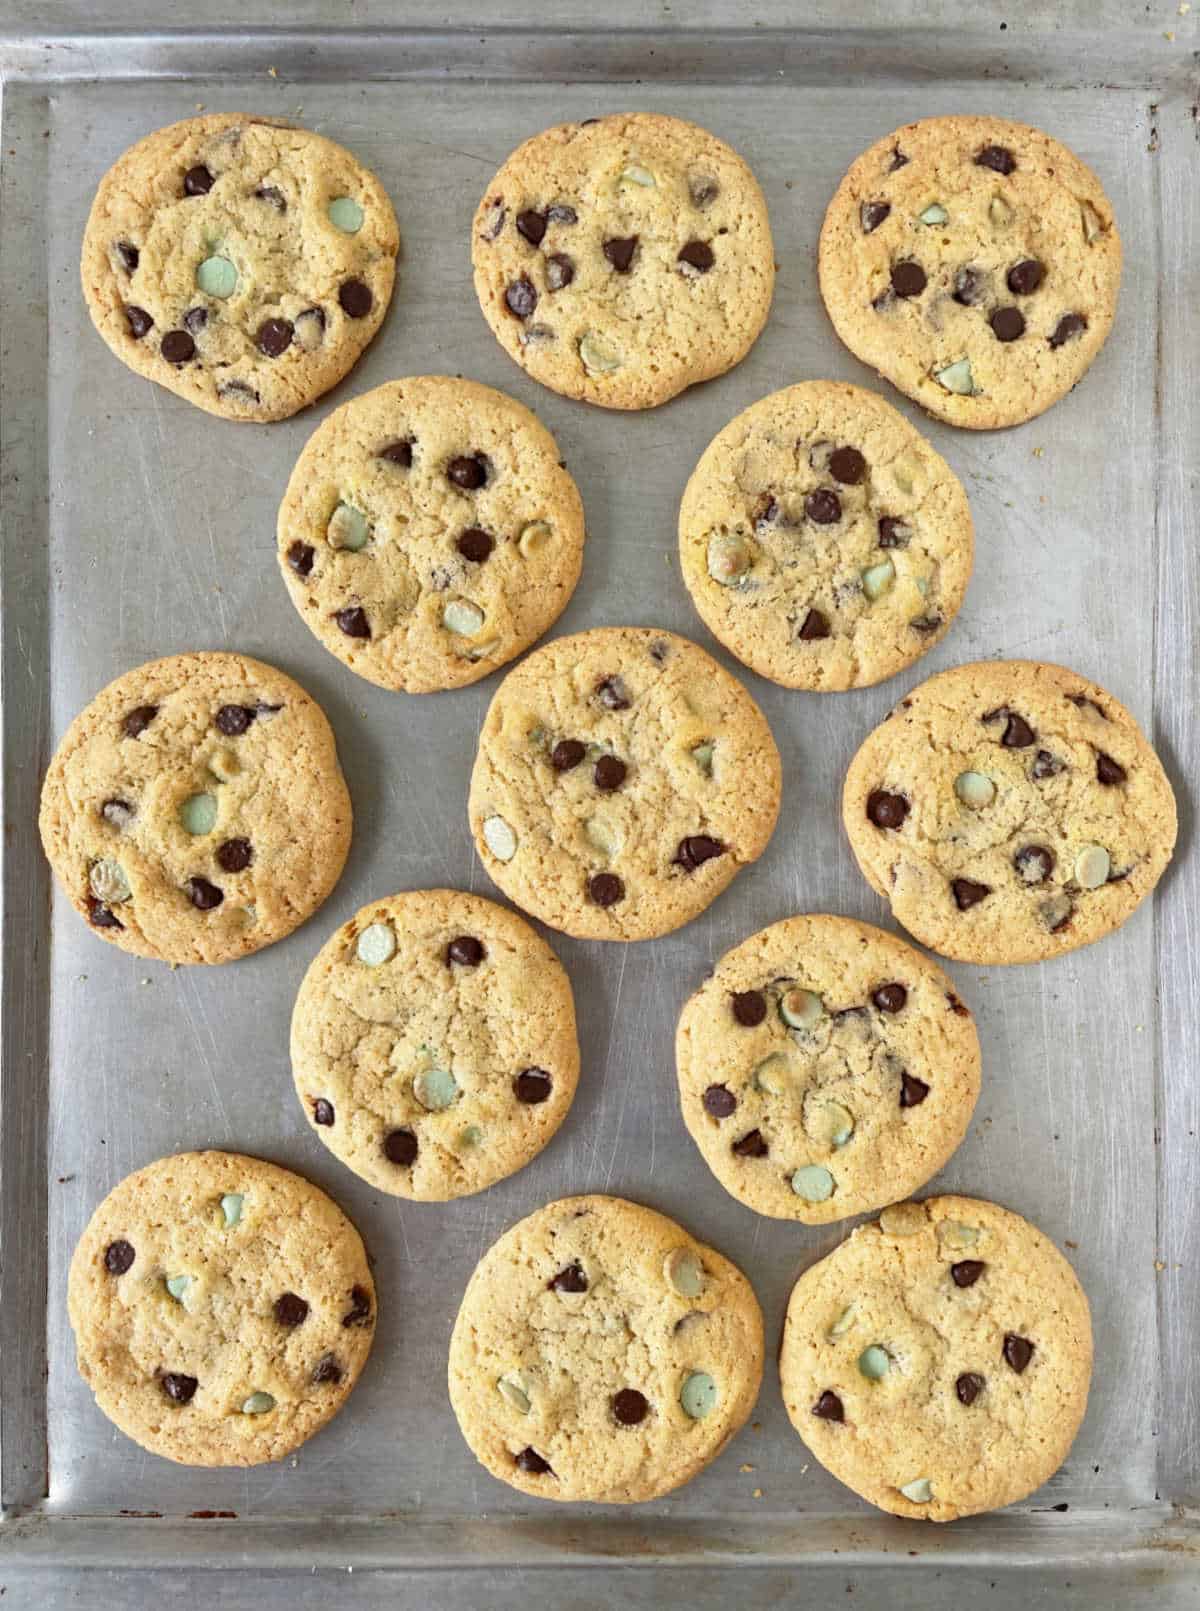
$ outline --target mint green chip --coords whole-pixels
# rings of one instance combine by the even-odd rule
[[[797,1169],[792,1176],[791,1183],[794,1193],[806,1201],[815,1203],[827,1201],[833,1193],[835,1182],[829,1170],[819,1165],[808,1165]]]
[[[206,835],[212,831],[216,824],[218,809],[216,797],[208,792],[202,792],[193,795],[184,800],[179,809],[179,819],[186,832],[194,836]]]
[[[360,933],[356,947],[356,954],[359,960],[368,966],[379,966],[389,961],[396,951],[396,941],[394,931],[387,923],[372,923]]]
[[[933,1496],[931,1482],[929,1478],[917,1478],[900,1487],[899,1492],[912,1503],[921,1504],[930,1502]]]
[[[459,1088],[453,1074],[446,1070],[435,1067],[418,1073],[413,1080],[413,1093],[419,1103],[428,1111],[439,1111],[449,1107],[459,1093]]]
[[[223,1195],[220,1201],[220,1205],[227,1228],[237,1225],[240,1221],[242,1214],[244,1199],[243,1194],[231,1194]]]
[[[165,1281],[166,1289],[175,1300],[182,1303],[184,1295],[191,1284],[191,1277],[186,1275],[173,1276]]]
[[[229,259],[219,256],[213,256],[203,260],[197,268],[195,277],[197,288],[206,294],[222,299],[230,297],[237,287],[238,275],[236,267]]]
[[[332,547],[358,553],[367,543],[370,535],[370,526],[366,516],[352,505],[341,500],[336,506],[327,525],[327,539]]]
[[[249,1415],[257,1415],[269,1412],[276,1406],[276,1400],[270,1393],[263,1391],[256,1391],[246,1398],[241,1407],[242,1413]]]
[[[476,1147],[482,1142],[483,1136],[482,1130],[477,1125],[468,1125],[459,1133],[458,1142],[461,1147],[469,1149]]]
[[[690,1418],[698,1420],[708,1415],[716,1406],[719,1396],[717,1386],[713,1378],[705,1371],[690,1373],[683,1382],[679,1397],[680,1405]]]
[[[863,1375],[870,1380],[879,1380],[887,1374],[891,1361],[886,1351],[880,1345],[871,1345],[863,1351],[858,1360],[858,1368]]]
[[[364,221],[364,212],[358,202],[349,196],[340,196],[333,199],[329,204],[327,211],[331,223],[339,230],[348,234],[356,234],[361,228]]]

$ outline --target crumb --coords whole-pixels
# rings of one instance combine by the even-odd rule
[[[756,1488],[753,1492],[753,1497],[760,1500],[763,1496],[763,1490],[760,1488]]]
[[[1163,1271],[1166,1267],[1165,1263],[1159,1259],[1154,1260],[1154,1267],[1157,1273]]]
[[[273,65],[267,69],[268,75],[274,78],[278,78],[278,70]]]
[[[1068,1248],[1077,1249],[1079,1244],[1076,1242],[1066,1238],[1065,1244]]]
[[[761,1433],[762,1429],[762,1423],[757,1421],[752,1423],[752,1430],[756,1433]]]
[[[201,112],[205,110],[205,103],[195,103],[195,109],[197,112]]]
[[[1045,449],[1043,446],[1037,446],[1032,451],[1032,455],[1036,458],[1040,458],[1044,455]]]
[[[1164,39],[1168,42],[1173,42],[1175,38],[1175,34],[1171,31],[1168,31],[1163,34]]]
[[[754,1465],[748,1463],[744,1463],[739,1467],[740,1473],[748,1473],[752,1472],[756,1469]]]

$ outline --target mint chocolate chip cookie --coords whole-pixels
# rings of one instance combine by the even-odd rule
[[[915,939],[948,957],[983,964],[1038,961],[1090,943],[1120,926],[1153,889],[1173,854],[1177,827],[1175,799],[1161,763],[1129,712],[1107,690],[1064,668],[1025,660],[970,664],[936,675],[914,690],[863,743],[849,766],[843,793],[843,820],[863,874]]]
[[[1045,1236],[1018,1215],[989,1202],[954,1195],[890,1206],[799,1277],[789,1301],[780,1356],[780,1381],[788,1414],[808,1449],[832,1474],[871,1503],[898,1515],[940,1522],[997,1508],[1024,1498],[1048,1479],[1064,1461],[1084,1415],[1093,1363],[1089,1305],[1070,1265]]]
[[[683,1007],[676,1036],[677,1071],[684,1121],[711,1170],[730,1193],[760,1214],[824,1224],[897,1201],[927,1182],[945,1163],[965,1134],[980,1088],[980,1048],[972,1016],[941,969],[898,938],[865,924],[828,915],[805,915],[773,924],[729,951]]]
[[[746,355],[765,323],[774,285],[774,258],[765,200],[750,168],[729,146],[703,129],[672,116],[633,112],[551,127],[523,143],[506,161],[480,200],[472,228],[472,253],[479,306],[502,346],[532,377],[562,394],[612,408],[641,410],[662,403],[691,385],[726,372]]]
[[[449,1393],[461,1430],[476,1457],[492,1474],[528,1495],[554,1500],[632,1503],[660,1497],[687,1482],[718,1455],[747,1419],[758,1394],[763,1366],[763,1321],[752,1287],[735,1265],[660,1213],[618,1198],[591,1194],[551,1203],[510,1228],[484,1255],[467,1286],[450,1341]]]
[[[377,331],[391,298],[399,240],[394,212],[381,183],[342,146],[309,131],[248,114],[213,114],[186,120],[146,136],[119,158],[102,180],[85,229],[81,269],[83,292],[94,323],[111,350],[129,367],[210,412],[231,419],[261,422],[287,418],[319,397],[346,375]]]
[[[786,686],[818,690],[842,690],[876,683],[915,661],[945,635],[963,599],[973,563],[973,527],[965,491],[947,464],[898,412],[869,390],[833,381],[812,381],[778,391],[738,415],[709,444],[687,484],[678,518],[682,575],[699,613],[715,636],[752,669]]]
[[[245,1466],[281,1459],[322,1428],[344,1405],[370,1353],[375,1321],[375,1292],[362,1241],[351,1223],[329,1197],[298,1175],[255,1158],[219,1151],[200,1151],[163,1158],[124,1179],[98,1206],[80,1240],[70,1266],[68,1301],[80,1371],[107,1417],[144,1449],[180,1463],[199,1466]]]
[[[852,164],[829,205],[820,236],[819,273],[822,296],[837,333],[850,351],[937,417],[962,428],[987,429],[1018,424],[1046,410],[1077,383],[1101,350],[1114,320],[1121,273],[1121,246],[1111,206],[1096,175],[1059,141],[1027,125],[987,116],[945,116],[909,124],[878,141]]]

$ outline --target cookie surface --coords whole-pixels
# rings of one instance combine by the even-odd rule
[[[509,898],[546,923],[576,937],[627,940],[649,938],[674,930],[706,908],[746,864],[760,856],[776,823],[781,793],[781,761],[765,718],[744,688],[703,651],[681,636],[646,628],[602,628],[560,639],[534,652],[502,681],[484,721],[470,787],[469,819],[477,850],[490,876]]]
[[[148,135],[123,154],[101,181],[85,230],[81,269],[84,296],[96,328],[112,351],[130,368],[212,413],[234,420],[267,421],[289,417],[331,388],[350,370],[379,327],[391,297],[399,242],[395,215],[382,185],[349,151],[320,135],[250,115],[220,114],[191,118]]]
[[[778,391],[741,413],[711,441],[687,484],[678,518],[682,578],[704,622],[721,642],[751,668],[787,687],[838,691],[879,682],[909,664],[943,638],[962,601],[973,563],[973,526],[965,492],[948,465],[896,410],[868,390],[838,382],[814,380]]]
[[[1170,860],[1177,832],[1176,803],[1163,767],[1129,712],[1107,690],[1064,668],[1025,660],[969,664],[937,675],[915,689],[864,741],[847,770],[842,817],[861,871],[901,924],[923,944],[955,960],[1000,964],[1043,960],[1097,940],[1125,921],[1155,885]]]
[[[527,1494],[547,1499],[631,1503],[658,1497],[686,1483],[719,1454],[749,1416],[759,1391],[763,1360],[763,1321],[753,1289],[737,1267],[663,1215],[620,1198],[592,1195],[552,1202],[512,1227],[485,1254],[470,1279],[455,1323],[449,1354],[449,1396],[463,1434],[477,1458],[492,1474]]]
[[[656,407],[691,385],[723,373],[743,359],[767,320],[774,282],[773,248],[764,196],[748,166],[728,145],[693,124],[669,116],[633,112],[552,127],[526,141],[507,159],[481,199],[472,228],[472,253],[479,306],[502,346],[534,379],[567,396],[618,409]]]
[[[790,1418],[810,1452],[836,1477],[874,1505],[907,1518],[945,1521],[1014,1503],[1038,1488],[1064,1461],[1084,1415],[1091,1373],[1092,1339],[1088,1303],[1071,1267],[1050,1241],[1025,1220],[993,1203],[957,1196],[942,1196],[886,1208],[878,1222],[858,1227],[839,1247],[800,1276],[789,1302],[780,1357],[781,1388]]]
[[[1121,273],[1121,247],[1112,209],[1096,175],[1065,146],[1033,127],[993,117],[947,115],[909,124],[873,145],[851,165],[828,207],[819,241],[819,277],[822,296],[837,333],[850,351],[941,420],[979,430],[1019,424],[1046,410],[1077,383],[1103,346],[1114,319]]]
[[[253,1157],[205,1150],[160,1159],[123,1180],[96,1209],[73,1255],[67,1297],[80,1370],[105,1415],[143,1448],[180,1463],[199,1466],[246,1466],[283,1458],[326,1424],[344,1404],[370,1353],[376,1315],[373,1283],[359,1233],[331,1199],[300,1176]]]
[[[452,890],[418,890],[372,902],[333,935],[311,964],[299,991],[292,1017],[291,1052],[297,1094],[314,1133],[351,1169],[380,1190],[414,1199],[438,1202],[479,1191],[521,1168],[551,1140],[572,1105],[580,1063],[571,983],[552,950],[521,917],[485,899]]]
[[[244,956],[287,935],[319,907],[337,882],[349,850],[353,814],[330,726],[318,705],[291,679],[268,665],[237,654],[197,652],[146,663],[111,682],[73,722],[56,751],[43,784],[39,825],[46,854],[72,903],[98,935],[130,952],[172,963],[218,963]]]
[[[817,1225],[881,1207],[905,1197],[937,1173],[961,1141],[976,1103],[980,1080],[980,1049],[973,1018],[944,973],[906,943],[870,925],[831,915],[802,915],[774,924],[729,951],[684,1006],[676,1034],[676,1062],[684,1121],[710,1168],[729,1193],[756,1212]]]
[[[384,687],[423,692],[471,684],[509,660],[542,634],[566,606],[580,573],[585,529],[581,499],[553,438],[528,409],[503,393],[468,380],[425,375],[391,382],[351,401],[330,415],[310,438],[292,473],[278,518],[278,562],[295,606],[323,645],[361,676]]]

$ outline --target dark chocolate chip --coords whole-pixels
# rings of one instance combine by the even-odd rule
[[[965,911],[977,904],[991,893],[991,887],[979,882],[960,877],[953,880],[951,886],[955,902],[960,911]]]
[[[603,706],[610,710],[623,710],[629,708],[631,701],[622,679],[618,676],[612,676],[601,681],[596,688],[596,697]]]
[[[1012,174],[1016,167],[1016,162],[1012,152],[1006,146],[990,145],[981,149],[974,159],[976,165],[990,169],[1004,175]]]
[[[197,1391],[199,1384],[196,1378],[182,1373],[168,1372],[161,1375],[160,1384],[166,1396],[176,1403],[181,1404],[189,1403]]]
[[[872,200],[862,204],[860,210],[860,221],[864,233],[873,233],[887,218],[892,210],[889,202],[880,200]]]
[[[242,706],[234,704],[227,704],[218,709],[214,723],[223,735],[232,737],[244,733],[255,719],[257,712],[253,707]]]
[[[906,987],[898,982],[889,982],[878,987],[872,992],[871,1001],[881,1011],[891,1014],[899,1013],[906,1005],[908,993]]]
[[[488,477],[488,464],[482,455],[475,454],[455,457],[447,465],[445,474],[448,480],[461,490],[474,491],[485,485]]]
[[[417,1137],[410,1129],[400,1128],[390,1132],[384,1137],[383,1150],[385,1156],[391,1163],[402,1166],[411,1166],[415,1161],[419,1151]]]
[[[116,251],[127,274],[132,275],[138,267],[140,256],[138,248],[130,242],[124,241],[116,243]]]
[[[694,835],[683,838],[679,843],[673,862],[686,872],[691,873],[704,863],[725,853],[726,846],[711,836],[705,835]]]
[[[623,881],[616,875],[609,873],[597,873],[588,880],[588,893],[593,903],[603,908],[611,907],[623,898],[625,891]]]
[[[1014,748],[1028,747],[1036,741],[1036,734],[1025,718],[1009,709],[1002,707],[984,714],[981,719],[986,724],[1006,717],[1006,725],[1000,741],[1005,747]]]
[[[576,211],[573,207],[563,204],[556,204],[547,209],[547,218],[549,222],[567,225],[575,225],[578,221],[578,216]]]
[[[807,613],[797,635],[799,641],[811,642],[829,638],[831,634],[830,624],[824,613],[812,607]]]
[[[965,306],[971,306],[980,302],[985,294],[986,288],[986,277],[983,272],[972,266],[965,266],[956,271],[953,296],[955,301]]]
[[[464,531],[457,540],[456,546],[460,555],[474,563],[481,564],[488,559],[495,546],[495,541],[489,533],[477,526]]]
[[[895,830],[900,828],[908,815],[910,808],[908,800],[903,796],[876,789],[868,797],[866,804],[866,816],[877,828]]]
[[[553,768],[557,771],[562,772],[571,770],[580,764],[586,755],[586,745],[577,739],[564,739],[555,744],[550,757]]]
[[[118,830],[125,828],[136,813],[134,806],[127,801],[119,798],[109,798],[103,802],[100,808],[100,813],[103,819]]]
[[[195,344],[191,335],[185,330],[171,330],[163,336],[160,351],[165,360],[175,365],[181,365],[191,360],[195,354]]]
[[[969,1406],[973,1404],[985,1385],[985,1378],[978,1373],[969,1372],[958,1375],[955,1385],[955,1389],[958,1400],[965,1406]]]
[[[891,549],[907,547],[911,539],[911,528],[899,517],[884,516],[879,519],[878,528],[879,546],[883,549]]]
[[[825,1390],[820,1395],[817,1401],[812,1407],[812,1414],[821,1419],[837,1423],[843,1423],[845,1418],[843,1403],[839,1396],[831,1390]]]
[[[254,190],[253,194],[255,198],[266,203],[281,214],[287,211],[286,200],[281,190],[274,186],[266,185],[261,185]]]
[[[623,1388],[612,1397],[611,1406],[614,1418],[619,1425],[630,1426],[639,1424],[646,1416],[649,1410],[648,1401],[640,1391],[630,1388]]]
[[[217,386],[218,395],[223,398],[232,397],[244,402],[252,402],[256,404],[261,401],[260,393],[244,381],[235,378],[218,381]]]
[[[960,999],[954,993],[947,993],[947,1000],[952,1011],[959,1016],[966,1017],[970,1017],[970,1011]]]
[[[951,1265],[951,1274],[955,1285],[960,1288],[967,1288],[975,1284],[982,1274],[986,1266],[984,1261],[978,1260],[962,1260]]]
[[[1024,259],[1015,264],[1008,272],[1006,282],[1010,291],[1017,295],[1030,295],[1039,288],[1044,275],[1043,263],[1035,259]]]
[[[659,665],[665,664],[670,654],[669,645],[663,641],[656,641],[649,646],[648,652],[652,660]]]
[[[208,320],[208,312],[206,308],[198,306],[187,310],[183,316],[183,323],[187,330],[194,336],[206,327]]]
[[[1049,338],[1049,344],[1052,349],[1057,349],[1070,340],[1079,336],[1087,327],[1087,319],[1082,315],[1072,312],[1062,317]]]
[[[250,841],[246,838],[236,837],[223,842],[216,851],[216,859],[221,868],[228,873],[235,873],[245,870],[253,862],[253,849]]]
[[[469,967],[477,967],[486,956],[486,948],[478,938],[470,935],[460,935],[450,941],[446,949],[446,963]]]
[[[357,319],[365,317],[372,311],[374,301],[373,294],[368,286],[360,280],[353,278],[343,282],[339,289],[338,296],[339,304],[346,316]]]
[[[1030,768],[1030,777],[1038,782],[1064,771],[1066,763],[1043,749],[1039,749]]]
[[[88,908],[89,920],[93,927],[123,930],[124,926],[115,915],[108,906],[89,895],[88,900]]]
[[[527,208],[516,215],[515,226],[519,234],[534,247],[540,244],[545,234],[548,221],[546,213]]]
[[[413,462],[413,439],[398,439],[388,443],[380,449],[376,456],[388,462],[404,468],[410,468]]]
[[[289,1291],[276,1298],[273,1308],[275,1320],[281,1326],[293,1328],[301,1324],[308,1317],[309,1309],[308,1302],[296,1294]]]
[[[1089,706],[1095,713],[1105,720],[1109,719],[1105,710],[1094,700],[1088,696],[1081,694],[1065,695],[1069,701],[1081,709],[1085,706]]]
[[[925,634],[937,631],[942,626],[942,616],[935,614],[926,614],[912,619],[908,624],[912,629]]]
[[[1003,1339],[1002,1354],[1005,1361],[1017,1374],[1023,1373],[1033,1357],[1035,1346],[1032,1342],[1019,1334],[1007,1333]]]
[[[335,1110],[333,1104],[326,1098],[317,1098],[312,1101],[314,1123],[323,1127],[332,1127],[335,1121]]]
[[[1031,885],[1043,884],[1051,875],[1056,860],[1052,850],[1040,845],[1025,845],[1013,855],[1014,867],[1024,882]]]
[[[188,880],[186,887],[191,901],[195,908],[202,911],[212,910],[220,906],[224,899],[223,891],[201,876],[194,876]]]
[[[596,762],[593,771],[593,778],[597,788],[604,792],[612,792],[621,787],[627,775],[627,769],[625,763],[615,756],[607,754],[600,756]]]
[[[1064,909],[1057,901],[1049,900],[1040,907],[1039,913],[1049,932],[1056,935],[1069,927],[1074,913],[1074,907],[1068,902]]]
[[[694,175],[689,177],[689,192],[692,203],[699,208],[705,207],[715,199],[719,192],[719,187],[715,178],[707,175]]]
[[[702,1099],[705,1110],[716,1119],[723,1120],[734,1112],[738,1104],[735,1095],[723,1084],[710,1084],[704,1092]]]
[[[766,999],[762,992],[756,990],[744,991],[731,994],[731,1008],[735,1020],[744,1027],[754,1027],[763,1022],[766,1016],[767,1008]]]
[[[213,175],[205,165],[201,164],[192,167],[186,171],[183,181],[183,188],[186,195],[193,197],[209,193],[215,181]]]
[[[505,302],[508,309],[515,317],[523,321],[529,318],[536,308],[538,297],[536,289],[527,277],[523,276],[508,285],[505,294]]]
[[[890,163],[887,172],[894,172],[908,164],[910,159],[896,146],[892,151]]]
[[[907,1109],[921,1104],[926,1098],[930,1089],[929,1084],[903,1070],[901,1077],[901,1086],[899,1104],[902,1109]]]
[[[552,292],[560,290],[571,284],[575,276],[575,266],[571,257],[563,253],[554,253],[546,257],[545,277],[548,290]]]
[[[805,499],[805,512],[808,518],[818,524],[832,524],[840,520],[842,513],[841,503],[837,493],[828,488],[817,488],[810,492]]]
[[[1126,781],[1127,776],[1126,769],[1106,752],[1097,752],[1096,774],[1099,783],[1106,786],[1116,786]]]
[[[529,1068],[518,1074],[513,1082],[513,1090],[518,1101],[529,1106],[539,1105],[549,1098],[552,1088],[551,1076],[543,1070],[536,1068]]]
[[[690,267],[701,273],[707,273],[716,261],[710,244],[700,240],[693,240],[686,243],[680,250],[677,256],[677,261]]]
[[[619,273],[629,272],[638,243],[639,237],[635,235],[627,238],[611,238],[604,241],[602,250],[605,257],[612,267]]]
[[[731,1151],[738,1156],[752,1158],[759,1158],[768,1155],[768,1144],[762,1135],[760,1130],[755,1128],[744,1135],[732,1144]]]
[[[851,485],[858,484],[862,481],[866,473],[866,461],[861,451],[849,446],[844,446],[836,449],[829,457],[829,469],[833,476],[839,483]]]
[[[558,1271],[547,1284],[549,1290],[576,1294],[588,1291],[588,1279],[582,1266],[578,1261],[574,1261]]]
[[[996,338],[1003,343],[1009,343],[1019,338],[1025,331],[1025,320],[1020,310],[1012,306],[1008,306],[995,309],[990,317],[989,322]]]
[[[340,630],[349,637],[360,639],[371,639],[371,629],[364,609],[360,606],[350,606],[335,612],[334,618]]]
[[[891,272],[891,287],[896,296],[907,299],[920,295],[927,285],[926,273],[919,264],[910,260],[904,260],[893,265]]]
[[[317,1385],[328,1384],[335,1384],[341,1381],[343,1374],[342,1368],[333,1354],[325,1354],[317,1363],[313,1370],[311,1377],[312,1383]]]
[[[303,578],[308,577],[312,570],[315,558],[315,551],[313,547],[299,540],[294,540],[290,545],[287,551],[287,562],[294,573]]]
[[[548,1462],[539,1455],[530,1447],[526,1447],[513,1458],[517,1467],[526,1473],[533,1475],[554,1474]]]
[[[134,305],[126,305],[124,311],[130,333],[134,339],[141,339],[153,326],[154,321],[150,315],[143,309]]]
[[[265,356],[276,358],[282,355],[292,343],[294,327],[291,321],[285,318],[274,317],[264,321],[257,330],[255,340],[257,347]]]
[[[371,1303],[371,1296],[368,1290],[357,1283],[350,1290],[351,1307],[342,1318],[342,1328],[361,1328],[370,1321],[372,1312]]]
[[[127,1272],[135,1261],[135,1250],[127,1240],[117,1239],[108,1245],[104,1257],[105,1268],[110,1275],[119,1276]]]

